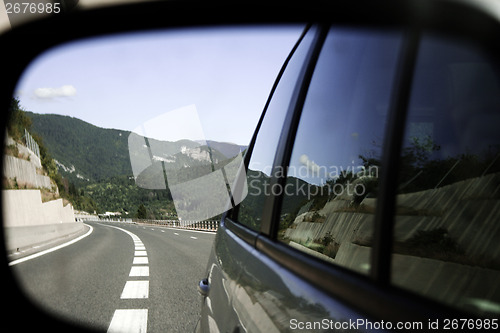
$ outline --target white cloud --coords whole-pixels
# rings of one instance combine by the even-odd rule
[[[39,98],[46,99],[50,99],[60,97],[68,97],[75,96],[76,94],[76,89],[74,86],[70,85],[66,85],[56,88],[39,88],[35,89],[35,96]]]
[[[307,169],[315,176],[319,176],[320,170],[321,170],[320,166],[313,161],[309,159],[310,158],[306,155],[304,154],[300,156],[299,160],[302,165],[306,166]]]

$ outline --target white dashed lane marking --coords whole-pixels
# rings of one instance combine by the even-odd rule
[[[132,266],[131,269],[129,276],[131,277],[136,276],[149,276],[149,267],[147,266]]]
[[[134,242],[135,249],[133,261],[129,276],[136,279],[131,281],[126,281],[120,299],[124,300],[135,299],[145,299],[149,298],[149,280],[142,280],[139,278],[149,277],[149,263],[145,246],[139,237],[133,233],[121,228],[112,226],[106,225],[120,230],[131,236]],[[144,333],[147,331],[148,309],[117,309],[114,313],[107,331],[109,333],[119,332],[122,333]],[[122,304],[126,307],[127,304]]]
[[[148,258],[146,257],[134,257],[133,262],[134,265],[139,264],[148,264],[149,262],[148,263]]]
[[[149,294],[149,281],[127,281],[120,297],[122,299],[141,299],[148,298]]]
[[[109,327],[107,333],[130,333],[147,332],[147,325],[148,309],[120,309],[115,311]]]

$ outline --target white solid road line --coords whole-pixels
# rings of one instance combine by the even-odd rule
[[[122,231],[126,233],[130,236],[131,236],[135,244],[137,241],[138,243],[142,243],[142,242],[138,236],[131,232],[125,229],[118,227],[110,225],[99,223],[98,224],[103,226],[108,227],[114,228]]]
[[[145,333],[147,330],[147,325],[148,309],[117,309],[114,314],[109,327],[107,331],[109,333],[138,333],[140,332]]]
[[[149,296],[149,281],[127,281],[123,290],[120,298],[123,299],[141,299],[148,298]]]
[[[34,254],[25,257],[9,262],[8,266],[11,266],[30,260],[41,256],[65,247],[74,243],[90,235],[93,231],[93,227],[89,225],[85,224],[83,224],[89,227],[89,231],[83,235],[76,238],[72,240],[54,247]]]

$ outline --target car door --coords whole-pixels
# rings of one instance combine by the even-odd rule
[[[368,195],[368,189],[362,191],[363,183],[347,184],[339,180],[361,172],[363,167],[362,160],[357,155],[360,149],[380,151],[372,141],[382,139],[388,114],[389,100],[403,34],[397,31],[375,31],[323,26],[313,26],[307,29],[285,65],[284,71],[272,95],[247,155],[247,183],[248,193],[242,203],[225,215],[216,239],[207,282],[210,288],[202,310],[202,326],[215,331],[231,332],[235,330],[277,332],[299,329],[353,329],[352,322],[365,317],[340,298],[331,298],[322,287],[314,284],[282,264],[285,256],[274,250],[265,254],[268,246],[278,246],[301,262],[313,268],[295,267],[301,274],[322,274],[317,271],[321,265],[331,265],[335,260],[335,254],[343,251],[342,260],[335,263],[341,273],[361,280],[368,270],[369,257],[354,248],[334,249],[341,240],[327,233],[293,235],[297,219],[315,222],[315,219],[344,220],[349,208],[341,205],[349,201],[352,190],[364,196]],[[372,211],[364,217],[364,226],[359,227],[359,221],[345,221],[346,227],[339,227],[341,234],[349,233],[344,242],[349,245],[354,238],[353,230],[357,228],[368,239],[373,231],[372,221],[374,215]],[[372,178],[376,181],[378,170],[373,168],[364,171],[373,173]],[[287,152],[283,151],[286,146],[294,148]]]
[[[208,276],[205,282],[207,290],[203,302],[200,327],[204,331],[236,332],[250,330],[250,317],[240,317],[247,313],[253,313],[252,316],[266,317],[262,311],[248,311],[247,307],[253,303],[243,287],[247,285],[249,278],[258,284],[258,276],[251,276],[251,272],[243,268],[247,262],[256,262],[254,258],[255,252],[254,246],[260,229],[263,205],[266,197],[264,193],[254,193],[250,186],[261,186],[268,178],[279,142],[280,135],[289,104],[309,51],[313,44],[318,28],[307,26],[286,60],[272,89],[271,96],[266,105],[266,110],[260,120],[255,134],[245,156],[246,164],[251,163],[261,170],[248,170],[246,179],[249,192],[241,204],[224,216],[215,240],[210,260],[207,268]],[[264,327],[269,328],[275,326],[268,320]],[[264,323],[256,327],[262,331]],[[239,213],[238,223],[234,222]]]
[[[308,30],[289,60],[273,94],[246,157],[248,194],[243,202],[224,216],[217,238],[208,282],[210,286],[208,301],[211,305],[203,310],[215,331],[372,330],[429,329],[498,328],[499,307],[497,254],[499,249],[497,194],[500,138],[493,129],[498,122],[500,94],[499,66],[494,55],[480,43],[424,30],[417,33],[394,28],[378,29],[338,26],[314,26]],[[223,275],[224,299],[221,304],[229,304],[231,319],[226,327],[214,300],[220,293],[219,277]],[[291,75],[297,62],[300,66],[299,74]]]

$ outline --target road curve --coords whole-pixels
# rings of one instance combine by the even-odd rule
[[[197,283],[203,276],[214,237],[213,233],[208,233],[122,223],[89,222],[93,232],[71,244],[35,258],[17,263],[11,267],[20,286],[33,302],[52,314],[87,327],[109,332],[144,331],[147,327],[147,332],[178,332],[193,331],[199,314],[200,299],[196,289]]]

